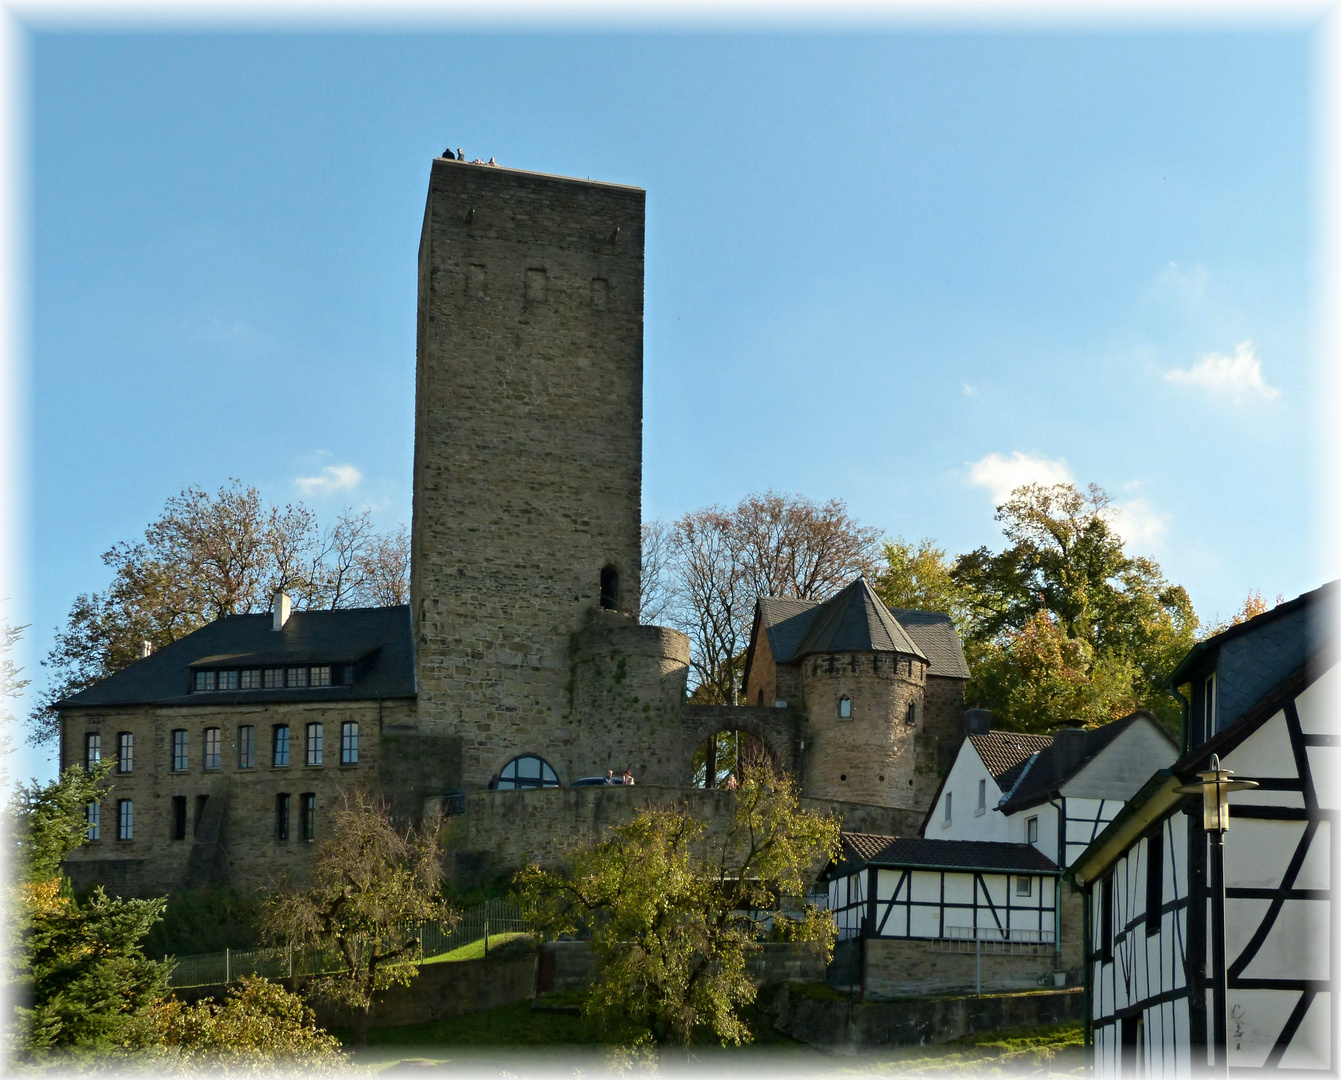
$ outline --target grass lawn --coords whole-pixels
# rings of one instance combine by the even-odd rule
[[[424,964],[482,959],[485,957],[485,941],[483,937],[475,941],[446,952],[427,957],[418,962]],[[496,950],[507,943],[530,936],[525,932],[511,932],[488,935],[489,950]]]
[[[938,1046],[901,1048],[876,1051],[857,1059],[847,1068],[833,1070],[835,1074],[866,1075],[871,1073],[909,1077],[963,1075],[1037,1076],[1042,1077],[1085,1076],[1082,1024],[1075,1023],[1028,1030],[980,1034]]]

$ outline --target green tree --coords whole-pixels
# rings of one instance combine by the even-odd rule
[[[316,1025],[315,1016],[299,996],[261,977],[243,977],[239,985],[230,989],[222,1005],[211,998],[189,1005],[172,998],[160,1004],[153,1014],[152,1025],[156,1043],[163,1048],[175,1072],[194,1065],[211,1075],[282,1070],[308,1073],[342,1071],[347,1059],[337,1039]]]
[[[99,886],[85,900],[77,902],[60,870],[63,858],[86,838],[85,807],[100,795],[106,768],[90,773],[73,767],[51,783],[19,786],[9,812],[14,857],[8,909],[11,1000],[16,1003],[9,1035],[10,1048],[20,1059],[31,1060],[54,1053],[79,1054],[133,1051],[153,1043],[147,1013],[166,991],[167,967],[145,958],[139,944],[161,912],[164,901],[110,899]]]
[[[357,1044],[366,1045],[369,1013],[379,993],[395,985],[408,985],[418,972],[420,953],[417,926],[426,921],[452,922],[455,913],[440,897],[442,873],[438,848],[430,831],[396,830],[385,805],[359,790],[335,813],[329,833],[319,841],[305,887],[281,887],[264,904],[260,920],[266,937],[276,944],[325,951],[339,960],[340,971],[311,981],[311,996],[351,1010],[354,1015]]]
[[[628,824],[612,829],[608,839],[576,854],[560,869],[525,868],[516,878],[516,889],[539,926],[551,936],[589,928],[601,967],[584,1006],[587,1016],[634,1043],[687,1045],[696,1033],[706,1033],[726,1044],[751,1041],[751,1034],[739,1011],[756,996],[747,965],[766,933],[779,940],[812,942],[829,957],[835,931],[828,911],[800,902],[814,869],[838,850],[839,825],[834,819],[800,808],[795,781],[762,762],[745,770],[731,821],[717,834],[683,808],[644,809]]]
[[[993,704],[1005,726],[1043,726],[1042,702],[1049,700],[1076,711],[1052,716],[1050,727],[1075,719],[1097,724],[1138,707],[1148,708],[1172,727],[1178,723],[1178,706],[1162,687],[1164,679],[1195,641],[1198,622],[1185,589],[1166,581],[1157,563],[1148,558],[1129,556],[1109,521],[1109,496],[1093,484],[1083,493],[1066,483],[1052,486],[1030,485],[1016,489],[996,513],[1010,546],[996,554],[983,547],[957,558],[951,575],[965,606],[965,645],[973,673],[968,696]],[[1099,684],[1089,689],[1077,684],[1064,693],[1063,684],[1077,681]],[[1031,690],[1021,684],[1024,679],[1042,680],[1042,686]]]
[[[962,589],[953,578],[954,562],[946,557],[946,551],[927,538],[913,544],[899,537],[884,542],[882,548],[885,565],[876,573],[873,588],[889,607],[940,612],[950,615],[961,635],[966,631],[969,617],[968,605]]]
[[[267,611],[275,591],[290,591],[298,607],[327,608],[406,602],[408,595],[408,537],[403,528],[390,534],[376,534],[366,513],[347,512],[323,532],[313,512],[301,505],[267,506],[257,489],[234,480],[213,494],[193,486],[168,499],[161,515],[148,526],[141,542],[116,544],[101,556],[113,577],[106,590],[78,595],[43,664],[54,673],[48,690],[31,714],[30,742],[41,745],[56,740],[60,729],[54,704],[140,659],[146,642],[152,650],[161,648],[221,616]]]

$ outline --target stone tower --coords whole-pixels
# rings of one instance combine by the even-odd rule
[[[433,162],[420,245],[411,591],[420,731],[460,736],[464,786],[477,789],[517,753],[538,753],[570,780],[577,724],[572,708],[572,650],[594,607],[637,613],[639,601],[643,290],[645,192],[641,189],[438,159]]]

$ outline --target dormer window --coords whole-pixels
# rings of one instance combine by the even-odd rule
[[[838,715],[840,719],[852,719],[852,702],[850,697],[845,695],[840,698],[838,704]]]

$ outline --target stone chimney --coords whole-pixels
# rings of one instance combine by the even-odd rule
[[[984,735],[990,733],[990,726],[991,710],[983,707],[977,707],[964,710],[964,729],[966,735]]]
[[[1084,729],[1072,727],[1064,727],[1056,731],[1054,737],[1054,765],[1055,773],[1059,778],[1072,771],[1084,758],[1086,745],[1086,733]]]
[[[275,595],[272,604],[273,624],[272,628],[276,631],[283,629],[290,616],[292,608],[291,598],[285,592],[280,592]]]

